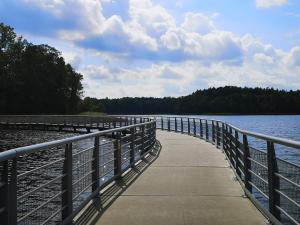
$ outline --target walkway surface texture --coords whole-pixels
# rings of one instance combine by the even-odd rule
[[[206,225],[255,225],[266,224],[266,220],[251,202],[242,195],[244,194],[240,185],[234,178],[234,174],[225,158],[225,155],[213,145],[202,140],[191,136],[161,131],[157,131],[157,136],[162,146],[159,157],[121,194],[103,214],[95,224],[100,225],[174,225],[197,225],[201,224]]]

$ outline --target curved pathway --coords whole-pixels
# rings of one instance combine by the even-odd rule
[[[117,197],[113,203],[94,224],[103,225],[201,225],[266,225],[266,220],[248,198],[243,197],[243,191],[240,185],[236,180],[232,171],[221,150],[217,149],[211,144],[197,138],[191,136],[161,131],[157,131],[157,137],[161,144],[162,148],[159,156],[127,189]]]

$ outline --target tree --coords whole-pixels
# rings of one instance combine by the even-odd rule
[[[0,114],[50,114],[57,113],[55,114],[73,113],[77,112],[83,87],[81,83],[82,79],[82,75],[78,73],[68,64],[66,64],[60,52],[51,46],[45,45],[36,45],[29,43],[21,37],[18,37],[12,28],[1,23],[0,24],[0,64],[1,68],[0,73]]]

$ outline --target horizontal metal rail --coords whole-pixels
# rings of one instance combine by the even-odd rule
[[[300,181],[300,166],[292,162],[279,158],[276,153],[275,144],[279,145],[282,148],[291,148],[295,150],[300,150],[300,142],[283,138],[266,135],[241,129],[220,120],[206,119],[194,117],[178,116],[174,117],[164,116],[149,116],[149,118],[156,120],[156,127],[163,130],[183,133],[195,136],[205,140],[223,149],[228,160],[246,194],[274,224],[300,224],[300,215],[295,208],[300,204],[300,199],[299,190],[300,184],[292,180]],[[252,139],[264,142],[267,148],[261,149],[261,146],[257,145]],[[280,196],[282,196],[291,203],[286,206],[281,205],[281,200]],[[257,193],[260,193],[265,199],[261,199]],[[286,173],[282,174],[282,169],[286,169]],[[287,179],[285,175],[290,173]],[[296,179],[289,177],[294,175]],[[265,178],[267,179],[262,178],[262,173]]]
[[[135,165],[144,154],[151,150],[155,143],[156,136],[156,122],[147,118],[121,117],[105,117],[55,116],[0,116],[0,124],[6,120],[10,123],[26,123],[71,124],[84,124],[89,126],[101,123],[111,129],[104,130],[54,141],[17,148],[0,153],[0,180],[1,187],[0,196],[0,220],[2,225],[31,224],[46,224],[50,223],[71,224],[73,219],[79,211],[83,209],[88,202],[98,195],[102,188],[120,177],[126,170]],[[136,151],[137,143],[139,144],[139,151]],[[102,142],[107,136],[109,141]],[[39,157],[46,155],[45,159]],[[125,160],[125,154],[129,155]],[[3,177],[10,179],[1,179]]]

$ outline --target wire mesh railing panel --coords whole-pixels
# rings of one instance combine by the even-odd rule
[[[127,122],[121,121],[115,123],[115,126],[126,126],[124,127],[77,136],[64,139],[15,149],[0,153],[0,218],[1,224],[7,225],[16,224],[58,224],[71,222],[74,217],[103,187],[111,182],[118,177],[131,166],[140,159],[142,154],[146,154],[151,149],[154,144],[155,136],[155,121],[127,126],[129,119],[125,118]],[[93,119],[87,120],[83,121],[90,126],[96,122]],[[144,121],[149,119],[139,118],[139,121]]]
[[[114,164],[115,158],[115,154],[114,154],[116,150],[115,147],[115,140],[111,140],[107,141],[103,140],[100,144],[99,165],[99,171],[100,181],[100,185],[102,185],[106,182],[113,178],[114,174],[115,165]]]
[[[130,165],[130,158],[131,142],[127,141],[123,143],[121,143],[121,159],[122,169],[125,169],[129,167]]]
[[[251,187],[253,188],[253,192],[256,196],[256,197],[262,204],[265,208],[268,208],[268,200],[265,196],[269,196],[268,176],[268,172],[267,165],[268,165],[266,152],[260,151],[254,148],[250,147],[249,151],[250,153],[251,168],[248,169],[251,171],[250,181],[256,186]]]
[[[73,147],[72,152],[73,153],[72,158],[72,186],[73,208],[75,209],[91,194],[92,190],[92,174],[94,170],[93,166],[94,156],[93,158],[94,146],[94,138],[90,138],[75,142],[72,143]]]
[[[16,188],[17,198],[17,218],[18,224],[41,224],[48,219],[48,224],[54,224],[61,220],[60,212],[57,212],[57,208],[61,207],[61,197],[63,193],[61,189],[63,176],[64,176],[62,168],[64,158],[63,154],[64,146],[59,146],[28,154],[23,155],[17,158],[17,171],[18,171]]]
[[[163,127],[159,122],[156,125],[164,130],[179,132],[196,136],[210,142],[218,147],[222,147],[226,155],[231,166],[248,196],[252,196],[259,205],[260,209],[269,217],[271,221],[280,224],[300,224],[300,165],[298,165],[299,159],[292,156],[299,155],[300,143],[288,140],[242,130],[226,123],[213,120],[181,116],[176,118],[168,117],[158,117],[157,121],[164,121]],[[172,124],[168,128],[168,123]]]
[[[280,197],[279,201],[280,203],[280,208],[282,209],[298,222],[300,222],[300,168],[298,165],[285,161],[286,160],[277,159],[278,172],[279,182],[279,188],[278,193]],[[285,214],[281,213],[282,218],[286,219],[285,220],[290,222],[290,218],[286,218]]]

